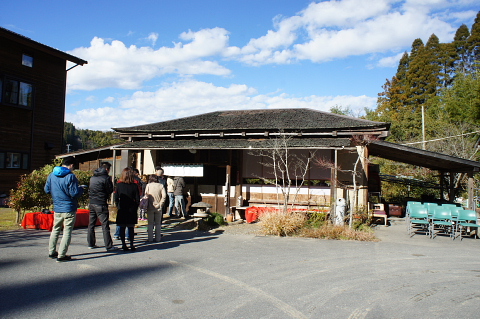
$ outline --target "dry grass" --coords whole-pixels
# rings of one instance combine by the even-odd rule
[[[378,241],[373,232],[369,231],[352,229],[347,226],[341,226],[325,225],[318,228],[303,228],[296,234],[301,237],[316,238],[327,239],[346,240],[369,241]]]
[[[13,209],[7,208],[0,208],[0,231],[9,230],[19,229],[20,225],[16,224],[16,213]]]
[[[260,217],[260,230],[263,234],[267,235],[286,236],[293,235],[303,227],[305,226],[307,220],[305,214],[298,213],[292,212],[279,212],[276,211],[272,212],[267,212],[263,213]]]
[[[325,216],[316,216],[319,214],[307,214],[295,212],[285,212],[274,210],[261,214],[259,218],[259,225],[260,231],[263,235],[286,236],[295,236],[313,238],[341,240],[374,241],[378,241],[370,227],[363,225],[357,229],[353,229],[346,226],[335,226],[330,224],[325,220]]]

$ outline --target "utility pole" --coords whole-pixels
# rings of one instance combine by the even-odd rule
[[[425,150],[426,148],[425,139],[426,141],[425,130],[425,117],[424,106],[423,103],[421,107],[422,113],[422,149]]]

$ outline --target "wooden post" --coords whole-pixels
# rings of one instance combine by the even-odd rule
[[[226,186],[225,193],[225,197],[224,201],[225,205],[225,219],[230,212],[230,195],[231,175],[231,165],[227,165],[226,168],[226,181],[225,188]]]
[[[112,182],[115,188],[115,181],[116,163],[116,149],[113,149],[113,158],[111,171],[112,177],[111,175],[112,181]],[[111,205],[115,205],[114,200],[114,193],[112,193],[111,196]]]
[[[476,208],[474,204],[474,187],[473,172],[468,172],[468,209],[471,210],[476,210]]]
[[[454,199],[455,194],[454,187],[454,179],[455,173],[451,172],[450,173],[450,181],[449,196],[448,200],[452,202],[453,202],[455,198]]]
[[[444,173],[442,170],[440,173],[440,194],[439,199],[442,200],[444,199],[444,195],[443,197],[444,191]]]

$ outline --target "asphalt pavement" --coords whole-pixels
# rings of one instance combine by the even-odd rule
[[[380,242],[364,242],[222,234],[171,229],[166,231],[162,243],[146,243],[146,228],[137,228],[136,243],[138,247],[136,252],[106,252],[103,247],[92,250],[87,249],[86,228],[75,229],[69,251],[74,260],[60,264],[47,257],[49,232],[37,230],[0,231],[0,318],[345,318],[480,318],[480,240],[469,238],[452,240],[444,235],[431,240],[424,235],[408,236],[403,219],[395,219],[390,227],[378,226],[376,232]],[[101,229],[97,228],[97,244],[102,244]]]

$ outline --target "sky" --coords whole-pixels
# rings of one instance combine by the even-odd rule
[[[67,73],[66,120],[83,129],[102,130],[165,121],[214,111],[250,109],[305,108],[328,112],[332,107],[348,108],[356,115],[361,115],[365,108],[374,109],[383,84],[395,74],[400,56],[409,51],[413,41],[419,37],[425,43],[433,33],[443,42],[451,42],[458,27],[465,23],[470,29],[480,8],[479,0],[347,0],[329,1],[283,0],[114,0],[47,0],[3,1],[0,7],[0,26],[85,60],[89,63],[72,69]]]

